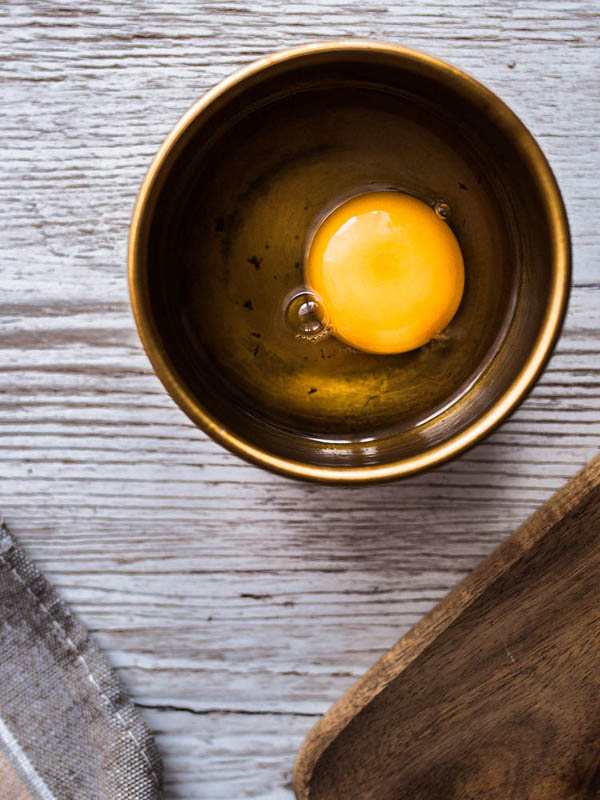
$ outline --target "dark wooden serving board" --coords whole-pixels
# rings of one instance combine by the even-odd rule
[[[299,800],[590,800],[600,797],[600,457],[589,464],[478,567],[338,701],[313,730],[301,748],[295,767],[295,789]]]

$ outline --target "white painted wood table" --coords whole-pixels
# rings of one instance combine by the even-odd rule
[[[291,800],[290,773],[296,748],[317,718],[340,693],[506,535],[597,451],[599,441],[600,169],[600,3],[593,0],[515,0],[332,1],[234,0],[113,2],[109,0],[6,0],[0,5],[2,136],[0,168],[0,491],[0,506],[10,527],[95,634],[154,731],[165,759],[167,798]],[[128,223],[137,189],[151,157],[174,122],[201,93],[237,67],[266,52],[307,41],[351,36],[387,40],[429,51],[472,73],[507,100],[539,139],[560,181],[570,217],[574,246],[574,286],[565,332],[541,382],[516,414],[488,440],[448,466],[404,482],[370,488],[331,488],[295,483],[248,466],[206,439],[173,404],[152,372],[138,340],[129,309],[125,270]]]

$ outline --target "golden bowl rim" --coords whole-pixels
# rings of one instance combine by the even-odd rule
[[[252,463],[289,477],[335,484],[353,484],[379,482],[412,475],[439,465],[463,452],[484,438],[512,413],[533,387],[551,355],[561,330],[566,313],[571,281],[571,247],[568,220],[559,187],[547,159],[531,133],[512,110],[493,92],[471,76],[454,66],[429,54],[396,44],[351,39],[311,43],[272,53],[250,63],[231,74],[203,95],[178,121],[162,143],[147,171],[138,193],[131,221],[128,249],[128,277],[131,306],[140,339],[153,368],[172,398],[196,425],[225,448]],[[414,456],[387,463],[356,467],[320,466],[277,456],[251,443],[225,426],[198,401],[172,367],[155,324],[143,288],[143,264],[139,253],[142,224],[152,190],[170,153],[193,121],[218,98],[249,77],[278,64],[308,55],[340,52],[376,52],[399,57],[425,70],[436,71],[460,85],[461,91],[486,106],[486,113],[501,122],[504,130],[527,158],[530,168],[543,192],[551,225],[553,252],[551,299],[542,325],[526,362],[510,386],[489,409],[464,430],[442,443]]]

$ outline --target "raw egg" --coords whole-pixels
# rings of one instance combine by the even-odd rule
[[[464,285],[464,263],[457,239],[446,221],[430,206],[413,196],[398,191],[375,191],[356,196],[337,207],[321,222],[310,243],[304,266],[306,283],[318,300],[323,316],[336,336],[355,348],[372,353],[389,354],[409,351],[424,345],[445,328],[453,318],[461,301]]]

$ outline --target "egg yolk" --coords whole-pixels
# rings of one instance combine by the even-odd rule
[[[335,335],[357,349],[374,353],[388,354],[408,351],[422,346],[447,326],[458,309],[464,289],[464,266],[460,247],[450,227],[430,206],[410,195],[393,191],[379,191],[359,195],[345,202],[328,215],[315,232],[305,262],[305,280],[320,302],[323,314]]]

